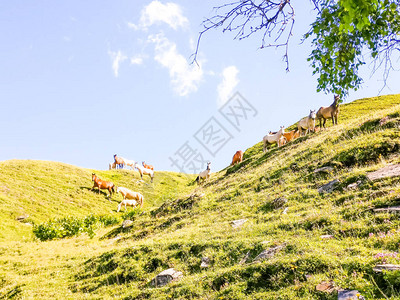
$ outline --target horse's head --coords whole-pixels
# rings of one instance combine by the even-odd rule
[[[94,181],[96,177],[95,173],[92,173],[92,181]]]
[[[316,118],[316,114],[315,110],[310,110],[309,118],[313,119],[314,121]]]
[[[209,162],[211,161],[207,162],[207,170],[211,169],[210,168],[211,162]]]
[[[334,102],[335,106],[339,106],[340,100],[340,95],[334,95]]]

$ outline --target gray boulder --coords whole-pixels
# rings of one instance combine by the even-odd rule
[[[166,270],[165,270],[158,274],[151,282],[152,285],[156,287],[160,287],[164,286],[170,282],[174,280],[178,280],[179,278],[183,277],[183,273],[179,271],[177,271],[173,268],[171,268]]]

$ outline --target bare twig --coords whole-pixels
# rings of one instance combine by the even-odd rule
[[[204,28],[199,34],[195,51],[191,56],[192,62],[198,65],[197,58],[201,39],[206,32],[212,29],[222,28],[223,32],[229,31],[235,33],[234,38],[239,40],[247,38],[260,31],[263,35],[260,48],[271,47],[279,48],[283,47],[285,51],[283,58],[286,64],[286,70],[289,71],[289,45],[290,39],[293,34],[293,30],[295,18],[295,11],[289,0],[281,0],[276,2],[268,0],[257,1],[253,0],[242,0],[228,3],[220,6],[214,7],[216,13],[213,17],[205,19],[202,24]],[[273,42],[268,44],[266,41],[273,36]],[[315,2],[320,0],[311,0]]]

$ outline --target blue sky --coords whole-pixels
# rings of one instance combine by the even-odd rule
[[[0,99],[2,110],[1,119],[0,160],[17,159],[35,159],[57,161],[93,169],[106,169],[115,154],[138,161],[145,161],[159,170],[179,171],[172,161],[180,161],[183,171],[191,172],[188,162],[199,154],[203,160],[210,160],[214,171],[227,166],[236,150],[244,150],[256,143],[270,130],[277,130],[282,125],[289,126],[314,109],[332,102],[333,96],[316,92],[316,80],[306,59],[311,50],[308,42],[300,44],[301,38],[314,18],[311,3],[296,8],[296,25],[289,52],[291,72],[286,73],[281,50],[273,48],[259,50],[260,40],[256,37],[241,41],[232,40],[233,35],[213,30],[202,37],[198,59],[200,67],[189,64],[204,18],[212,15],[212,9],[219,1],[29,1],[4,1],[0,3]],[[238,91],[254,109],[238,126],[234,126],[218,111]],[[363,71],[365,81],[361,90],[351,93],[345,102],[378,95],[383,85],[381,73],[370,77],[372,65],[366,64]],[[226,138],[210,151],[203,130],[212,123],[222,127]],[[380,94],[400,94],[400,73],[392,72],[388,85]]]

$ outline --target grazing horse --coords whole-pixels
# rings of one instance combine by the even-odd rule
[[[338,118],[339,110],[340,96],[338,95],[334,95],[334,102],[328,107],[320,107],[316,115],[317,119],[319,119],[320,123],[320,128],[325,127],[326,120],[331,118],[332,120],[333,125],[338,124],[337,120]],[[322,119],[324,120],[322,126]]]
[[[153,182],[154,175],[154,171],[150,169],[145,168],[136,163],[135,164],[135,168],[139,171],[141,178],[142,179],[143,179],[143,175],[149,175],[150,179],[151,177],[151,182]]]
[[[125,205],[125,211],[127,210],[126,206],[131,206],[135,207],[138,204],[136,200],[132,199],[131,200],[125,199],[127,200],[122,200],[122,202],[118,205],[117,210],[117,212],[119,212],[121,208],[122,205]]]
[[[114,157],[114,161],[116,165],[117,168],[124,168],[125,164],[125,162],[123,158],[122,157],[118,157],[115,153]]]
[[[106,189],[108,190],[110,194],[109,196],[110,200],[113,192],[115,192],[115,185],[111,182],[106,181],[102,180],[95,175],[95,173],[92,173],[92,180],[94,183],[94,184],[91,190],[93,191],[96,186],[98,189],[98,193],[100,193],[100,189]]]
[[[203,181],[204,181],[210,177],[211,168],[210,170],[210,168],[211,162],[209,162],[208,161],[206,170],[202,171],[201,171],[196,179],[197,183],[200,184],[200,180],[203,179]]]
[[[285,132],[284,131],[283,136],[286,140],[285,143],[289,142],[299,137],[299,133],[298,129],[295,129],[289,132]]]
[[[267,143],[274,144],[272,143],[277,143],[277,146],[280,147],[282,142],[281,137],[284,133],[284,126],[281,126],[279,131],[275,133],[270,133],[263,137],[263,149],[264,153],[266,151]]]
[[[144,168],[149,169],[154,171],[154,167],[152,165],[148,165],[144,162],[146,161],[143,161],[142,164]]]
[[[315,110],[310,110],[310,112],[309,116],[302,118],[298,123],[298,130],[301,137],[302,135],[302,129],[304,129],[306,130],[305,134],[309,133],[310,131],[314,131],[315,129],[315,123],[316,115]]]
[[[240,150],[236,152],[233,157],[231,165],[232,166],[238,163],[241,163],[243,160],[243,151]]]
[[[122,194],[124,200],[128,199],[129,200],[135,200],[135,205],[138,204],[141,206],[139,207],[143,207],[144,196],[141,194],[137,192],[135,192],[127,188],[123,187],[117,187],[116,192]],[[118,211],[119,211],[121,204],[125,204],[121,202],[121,203],[118,207]],[[130,205],[131,204],[126,204],[125,207],[125,211],[126,209],[126,205]]]

